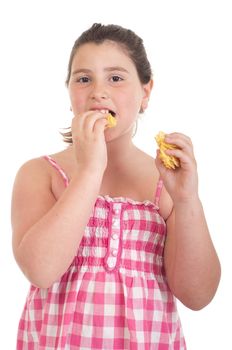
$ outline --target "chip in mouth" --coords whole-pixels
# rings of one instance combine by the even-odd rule
[[[113,111],[109,111],[109,113],[107,115],[107,120],[108,122],[107,127],[110,128],[115,127],[117,125],[117,121],[115,117],[115,113]]]

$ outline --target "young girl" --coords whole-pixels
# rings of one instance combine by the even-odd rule
[[[134,32],[115,25],[94,24],[90,29],[83,33],[75,43],[71,53],[68,69],[67,84],[74,116],[70,131],[63,136],[70,145],[62,152],[32,160],[22,166],[16,177],[12,202],[13,249],[16,260],[31,285],[19,326],[16,350],[90,349],[177,350],[186,348],[175,300],[177,298],[190,309],[199,310],[208,304],[214,296],[220,277],[220,265],[209,234],[198,192],[196,163],[190,139],[181,133],[173,133],[166,136],[166,142],[175,144],[178,148],[166,152],[180,159],[180,167],[174,170],[166,169],[157,155],[155,160],[134,145],[132,139],[138,114],[146,110],[152,87],[152,74],[142,41]],[[111,128],[107,127],[107,115],[110,111],[118,125]]]

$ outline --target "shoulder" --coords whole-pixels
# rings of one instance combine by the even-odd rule
[[[26,180],[24,181],[29,181],[37,179],[43,177],[49,177],[49,174],[47,170],[46,162],[43,156],[26,161],[24,164],[22,164],[18,171],[16,175],[16,180],[24,178]]]
[[[40,157],[29,160],[22,165],[19,169],[15,177],[13,188],[13,202],[18,199],[21,203],[27,195],[32,200],[35,193],[42,193],[49,190],[51,182],[51,176],[49,172],[48,167],[44,158]]]
[[[143,169],[149,174],[149,172],[152,172],[154,175],[154,168],[157,172],[156,175],[158,175],[158,171],[155,166],[155,158],[150,155],[142,150],[138,148],[135,148],[135,153],[131,156],[133,156],[133,161],[135,162],[136,166]]]
[[[66,167],[66,163],[68,163],[69,162],[68,155],[70,153],[66,148],[65,150],[52,154],[48,155],[44,155],[36,158],[31,159],[25,162],[19,169],[17,173],[17,176],[26,176],[41,177],[39,176],[51,177],[52,171],[52,169],[49,163],[46,158],[48,156],[52,158],[54,160],[60,165]]]
[[[41,157],[34,158],[27,161],[21,165],[16,174],[15,180],[15,184],[16,186],[19,182],[21,186],[24,183],[28,185],[31,184],[36,184],[37,187],[40,187],[46,183],[51,183],[52,174],[52,170],[50,165],[46,159],[45,160],[45,156],[39,156]],[[63,152],[60,152],[53,155],[51,156],[55,158],[60,157]]]
[[[40,157],[36,158],[26,161],[19,169],[16,175],[15,179],[14,188],[18,188],[29,189],[33,187],[39,190],[46,189],[52,190],[54,180],[62,181],[59,175],[54,169],[48,161],[44,155]],[[66,168],[66,150],[50,155],[50,157],[56,161],[62,167]]]

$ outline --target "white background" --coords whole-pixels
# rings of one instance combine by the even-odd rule
[[[232,297],[231,268],[232,264],[231,231],[231,149],[229,121],[232,115],[232,13],[229,0],[209,1],[203,0],[137,1],[90,1],[46,0],[42,1],[24,0],[18,1],[7,0],[0,3],[0,123],[1,130],[0,145],[1,172],[0,191],[1,199],[0,222],[0,348],[6,350],[15,349],[16,330],[29,285],[13,259],[11,248],[10,203],[12,186],[16,172],[22,163],[31,158],[61,150],[64,146],[59,135],[60,128],[69,126],[71,117],[67,92],[64,84],[69,54],[75,39],[94,22],[112,23],[119,24],[132,29],[143,38],[154,73],[155,84],[149,108],[140,123],[135,143],[150,154],[155,155],[154,135],[160,130],[184,132],[192,138],[198,163],[200,182],[200,192],[212,237],[222,263],[222,277],[219,289],[212,303],[201,311],[193,312],[179,304],[179,309],[189,350],[212,350],[231,349],[231,327]]]

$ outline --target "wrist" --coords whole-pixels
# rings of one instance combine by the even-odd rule
[[[92,183],[99,182],[101,182],[103,177],[104,171],[99,169],[97,170],[92,168],[84,167],[78,167],[76,171],[72,177],[72,180],[75,181],[75,179],[78,179],[78,181],[82,178]]]

